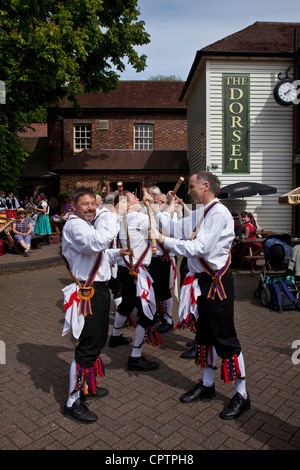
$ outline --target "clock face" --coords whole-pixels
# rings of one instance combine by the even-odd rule
[[[297,97],[297,92],[296,87],[293,83],[293,82],[287,79],[277,83],[277,84],[274,89],[274,96],[276,100],[279,104],[287,105],[291,105],[293,102]]]

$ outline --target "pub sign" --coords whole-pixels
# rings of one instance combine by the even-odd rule
[[[223,108],[222,112],[223,124],[223,156],[222,173],[240,174],[241,173],[250,173],[250,134],[249,130],[250,126],[249,116],[250,86],[250,74],[244,74],[222,73],[222,104]]]

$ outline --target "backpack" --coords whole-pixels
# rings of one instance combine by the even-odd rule
[[[299,305],[299,301],[297,297],[297,290],[295,286],[294,279],[289,279],[284,277],[282,278],[276,278],[268,287],[270,292],[271,298],[269,308],[276,311],[280,312],[291,310],[296,310]]]
[[[282,247],[283,255],[283,261],[287,260],[291,257],[293,249],[292,246],[285,242],[281,240],[274,237],[273,238],[269,238],[265,241],[264,245],[264,249],[265,255],[268,260],[269,257],[273,247],[278,245]]]

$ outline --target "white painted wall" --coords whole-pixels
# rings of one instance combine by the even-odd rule
[[[244,208],[253,213],[258,223],[262,228],[279,232],[284,231],[291,232],[291,207],[278,204],[278,197],[292,189],[292,164],[293,160],[292,147],[292,140],[293,112],[292,107],[283,107],[277,104],[273,97],[273,89],[278,80],[278,73],[286,70],[290,62],[283,60],[258,60],[250,59],[220,60],[209,58],[196,75],[196,81],[189,92],[187,104],[188,114],[188,157],[191,173],[204,168],[213,163],[218,164],[218,170],[210,170],[218,176],[221,182],[221,187],[239,181],[251,181],[264,183],[277,187],[277,194],[227,201],[223,201],[231,211],[241,212]],[[250,73],[250,174],[222,174],[222,73]],[[206,154],[206,162],[203,157],[204,150]]]

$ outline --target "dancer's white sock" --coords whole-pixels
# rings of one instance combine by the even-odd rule
[[[142,326],[138,324],[135,330],[135,336],[133,348],[132,347],[131,357],[141,357],[144,344],[145,330]]]
[[[74,402],[78,399],[80,395],[80,391],[79,390],[75,392],[73,391],[76,389],[77,383],[77,374],[76,363],[75,358],[72,363],[71,363],[69,375],[69,396],[67,402],[67,406],[70,407],[72,406]]]
[[[170,325],[172,322],[172,305],[173,303],[172,298],[169,298],[169,299],[162,301],[163,309],[163,317]]]
[[[245,369],[245,365],[243,355],[241,351],[238,357],[238,361],[241,374],[241,377],[245,378],[243,379],[239,379],[238,377],[235,381],[234,390],[235,395],[238,391],[246,400],[247,394],[246,388],[246,384],[245,375],[246,377]]]
[[[114,299],[114,304],[116,308],[119,306],[122,301],[122,297],[119,297]]]
[[[127,319],[128,318],[122,315],[121,315],[116,311],[115,315],[113,332],[112,335],[115,336],[119,336],[121,333],[121,331],[126,322]]]
[[[207,387],[211,387],[214,383],[214,370],[216,358],[216,351],[214,345],[212,348],[212,358],[209,350],[208,355],[207,361],[208,363],[211,367],[205,367],[203,370],[203,385]]]

